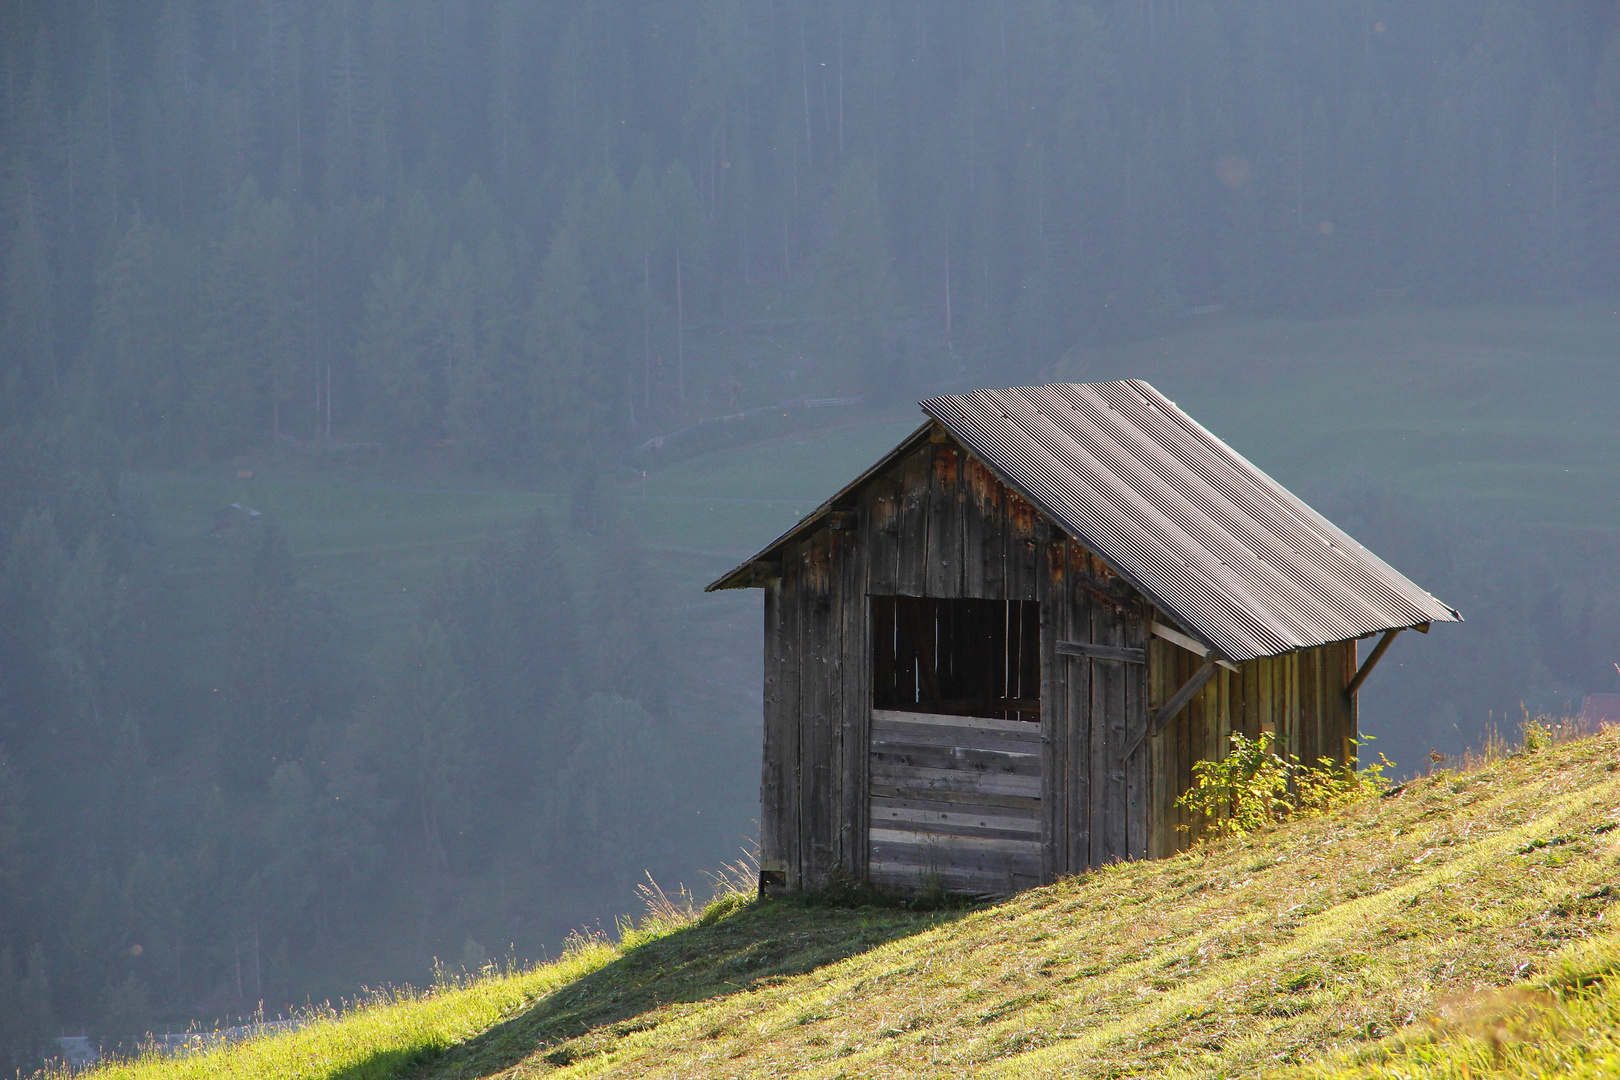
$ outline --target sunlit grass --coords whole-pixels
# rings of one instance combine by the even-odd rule
[[[1547,977],[1494,993],[1447,1002],[1416,1029],[1358,1053],[1303,1068],[1291,1075],[1299,1080],[1486,1080],[1490,1078],[1555,1077],[1570,1080],[1620,1076],[1620,935],[1612,931],[1586,946],[1569,950]]]
[[[925,912],[848,900],[850,907],[733,898],[721,906],[650,919],[616,946],[590,942],[559,965],[361,1009],[352,1016],[200,1058],[117,1067],[104,1076],[371,1077],[403,1069],[422,1080],[533,1076],[1210,1076],[1261,1075],[1309,1068],[1326,1075],[1477,1075],[1497,1031],[1575,1031],[1571,1050],[1601,1058],[1619,1005],[1584,987],[1617,965],[1611,906],[1620,892],[1620,732],[1526,752],[1501,748],[1469,769],[1420,779],[1391,794],[1155,862],[1125,863],[981,908]],[[1410,1071],[1452,1043],[1474,1072]],[[1508,1022],[1483,1029],[1474,1018],[1510,1015]]]
[[[620,955],[620,948],[605,941],[582,942],[560,960],[521,971],[447,983],[428,991],[382,992],[340,1015],[308,1013],[305,1027],[171,1058],[149,1055],[138,1060],[102,1065],[91,1074],[99,1080],[185,1080],[189,1078],[240,1078],[244,1080],[311,1080],[341,1077],[345,1080],[382,1080],[428,1060],[552,992],[604,967]]]

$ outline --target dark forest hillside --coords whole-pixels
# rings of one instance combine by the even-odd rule
[[[668,628],[646,615],[656,575],[602,490],[637,465],[637,446],[703,418],[806,396],[893,403],[934,388],[1073,375],[1082,351],[1173,331],[1199,310],[1296,317],[1343,315],[1392,298],[1413,306],[1609,300],[1620,285],[1620,16],[1599,0],[979,2],[364,0],[17,0],[0,6],[0,1068],[30,1063],[44,1037],[82,1029],[108,1040],[358,986],[361,958],[424,971],[447,926],[513,926],[520,899],[586,884],[621,892],[679,843],[681,800],[647,756],[682,741],[671,721]],[[424,463],[557,496],[526,526],[450,563],[378,656],[361,649],[344,605],[309,582],[275,517],[221,528],[209,565],[179,587],[148,520],[140,473],[214,466],[269,449],[408,472]],[[507,942],[466,936],[471,967]]]
[[[1352,309],[1380,291],[1439,301],[1570,296],[1611,285],[1620,267],[1614,201],[1620,194],[1620,36],[1607,4],[1125,1],[1097,4],[420,3],[138,2],[114,4],[14,3],[2,14],[5,269],[4,403],[13,420],[56,409],[96,418],[143,457],[227,453],[272,436],[451,440],[468,463],[517,470],[607,453],[690,414],[802,392],[894,394],[962,367],[986,378],[1024,380],[1075,343],[1149,333],[1199,304],[1298,314]],[[813,353],[787,364],[693,348],[686,333],[707,323],[765,318],[818,320]]]

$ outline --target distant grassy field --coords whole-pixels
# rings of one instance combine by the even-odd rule
[[[1168,337],[1073,354],[1046,373],[1052,379],[1144,378],[1155,384],[1216,433],[1288,485],[1307,487],[1360,476],[1414,496],[1459,500],[1528,523],[1568,529],[1620,530],[1620,500],[1609,495],[1620,474],[1620,323],[1616,313],[1530,308],[1491,308],[1445,312],[1390,310],[1320,321],[1238,319],[1217,315]],[[155,521],[176,574],[190,573],[208,560],[210,514],[239,498],[278,517],[312,582],[336,593],[366,633],[392,625],[412,608],[420,588],[444,558],[467,554],[490,533],[513,529],[539,505],[560,509],[557,496],[401,479],[370,484],[289,478],[271,462],[258,464],[252,480],[236,481],[234,464],[209,473],[147,477]],[[650,548],[677,604],[702,603],[692,591],[781,532],[909,432],[923,417],[913,405],[879,410],[830,411],[827,425],[759,445],[722,450],[660,466],[618,488],[621,509]]]
[[[222,543],[210,535],[215,511],[237,501],[274,517],[296,556],[300,580],[331,593],[341,602],[364,646],[402,624],[420,605],[424,588],[446,559],[469,555],[492,534],[515,532],[549,498],[528,492],[423,487],[404,483],[368,483],[302,479],[280,474],[274,465],[258,465],[251,479],[235,479],[235,466],[200,473],[144,475],[140,478],[171,581],[185,589],[192,578],[204,587]]]
[[[1539,1075],[1614,1075],[1576,1067],[1613,1051],[1606,1030],[1565,1024],[1549,1010],[1566,1002],[1571,1021],[1620,1015],[1605,981],[1620,967],[1620,939],[1611,928],[1620,860],[1620,730],[1595,738],[1495,760],[1470,772],[1439,774],[1341,810],[1154,862],[1122,864],[975,910],[933,913],[781,902],[728,903],[695,924],[658,926],[551,966],[190,1058],[102,1069],[96,1076],[149,1080],[195,1076],[464,1080],[475,1077],[1074,1076],[1262,1076],[1304,1068],[1315,1076],[1468,1076],[1460,1061],[1491,1063],[1496,1017],[1527,1003],[1541,1009],[1538,1031],[1562,1033],[1561,1056],[1544,1045],[1497,1046],[1495,1075],[1518,1075],[1504,1063],[1551,1066]]]
[[[1620,466],[1620,312],[1533,308],[1483,308],[1440,312],[1394,309],[1319,321],[1235,319],[1216,315],[1173,336],[1069,357],[1052,374],[1065,379],[1145,378],[1280,481],[1292,485],[1360,475],[1416,496],[1459,498],[1530,524],[1607,530],[1620,528],[1620,501],[1610,497]]]

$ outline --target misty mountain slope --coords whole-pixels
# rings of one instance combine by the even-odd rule
[[[506,1076],[974,1076],[1264,1075],[1340,1051],[1401,1052],[1391,1035],[1428,1033],[1418,1022],[1463,1002],[1492,1008],[1497,987],[1612,971],[1615,946],[1607,926],[1620,854],[1619,731],[1497,760],[1466,773],[1440,773],[1325,817],[1309,818],[1161,861],[1123,864],[975,910],[929,914],[771,902],[723,905],[699,923],[665,933],[629,934],[629,949],[561,985],[531,973],[534,1000],[470,1041],[423,1033],[416,1044],[416,1080]],[[189,1060],[102,1071],[106,1077],[261,1076],[273,1061],[280,1077],[391,1076],[402,1059],[398,1025],[371,1014]],[[362,1021],[379,1034],[375,1053],[341,1033]]]

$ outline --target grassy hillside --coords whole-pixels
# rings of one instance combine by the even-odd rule
[[[1576,1032],[1569,1052],[1607,1053],[1609,1035],[1582,1033],[1575,1021],[1620,1011],[1600,990],[1620,951],[1609,925],[1620,884],[1620,731],[1413,782],[1381,798],[1159,862],[1123,864],[979,909],[931,912],[777,902],[723,905],[698,924],[629,935],[624,947],[584,949],[559,965],[439,994],[186,1061],[103,1070],[105,1077],[218,1076],[372,1077],[405,1073],[423,1080],[496,1076],[977,1076],[1264,1075],[1304,1068],[1319,1076],[1405,1075],[1427,1060],[1444,1077],[1446,1054],[1502,1057],[1528,1024]],[[433,1010],[437,1026],[410,1019]]]

